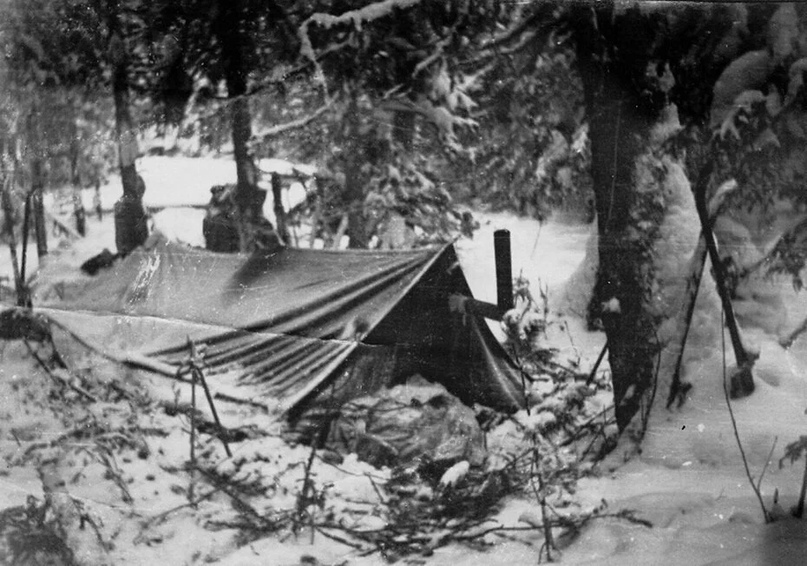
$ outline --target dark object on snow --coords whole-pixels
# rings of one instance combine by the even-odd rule
[[[203,233],[207,249],[216,252],[233,253],[239,251],[239,236],[236,218],[236,209],[231,196],[236,185],[219,185],[211,188],[211,199],[203,223]]]
[[[203,233],[205,240],[206,248],[211,251],[233,253],[240,251],[240,241],[238,213],[234,198],[236,189],[236,184],[215,186],[211,188],[211,198],[203,224]],[[256,249],[271,251],[277,250],[282,244],[273,226],[267,219],[261,215],[249,221],[246,228],[250,240]],[[266,191],[261,191],[265,200]]]
[[[484,436],[473,411],[440,385],[430,383],[419,376],[409,380],[406,384],[383,390],[374,395],[359,398],[344,405],[338,418],[332,423],[326,447],[342,454],[356,453],[360,459],[377,467],[417,463],[431,469],[437,476],[455,463],[466,460],[473,465],[481,465],[485,458]]]
[[[46,318],[33,313],[30,309],[16,307],[0,311],[0,339],[7,340],[29,340],[37,342],[43,342],[49,339],[51,334],[49,325]]]
[[[106,248],[101,252],[83,263],[80,268],[81,270],[89,275],[95,275],[99,270],[110,267],[120,256],[120,254],[114,254]]]
[[[23,565],[46,564],[54,566],[69,566],[77,563],[74,554],[65,541],[64,529],[56,517],[50,502],[47,496],[42,502],[32,495],[28,495],[25,506],[10,507],[0,510],[0,564]]]
[[[85,285],[80,294],[39,307],[56,307],[46,314],[78,336],[95,341],[113,341],[176,371],[187,355],[187,337],[207,346],[208,372],[236,371],[262,395],[277,400],[293,419],[313,405],[335,412],[343,403],[398,383],[414,373],[439,383],[469,406],[475,403],[506,411],[518,410],[524,403],[520,372],[480,315],[452,308],[451,296],[473,297],[452,245],[401,251],[279,249],[275,253],[221,254],[174,244],[157,237]],[[127,325],[119,325],[120,315],[126,315]]]
[[[469,239],[473,239],[474,235],[474,231],[478,229],[480,226],[479,222],[475,220],[471,212],[470,211],[466,211],[462,213],[460,220],[460,230],[462,235],[469,238]]]

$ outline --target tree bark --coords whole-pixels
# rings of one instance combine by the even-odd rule
[[[17,299],[17,306],[25,307],[30,305],[30,299],[27,287],[25,283],[23,274],[21,273],[17,253],[17,243],[14,225],[17,215],[11,196],[11,188],[13,184],[14,173],[6,173],[2,179],[0,199],[2,200],[2,206],[4,217],[4,224],[2,228],[8,242],[9,247]]]
[[[33,167],[32,182],[32,203],[36,241],[37,251],[37,255],[40,260],[48,254],[47,231],[43,198],[44,182],[44,167],[41,159],[36,159]]]
[[[272,229],[263,215],[262,207],[266,197],[265,192],[257,188],[258,173],[249,144],[252,136],[251,117],[247,96],[248,88],[247,77],[248,71],[244,56],[244,42],[241,35],[242,21],[245,16],[244,0],[218,0],[218,13],[214,29],[221,46],[221,54],[225,70],[225,80],[228,92],[229,108],[232,126],[232,137],[237,177],[237,186],[234,199],[238,212],[239,238],[242,251],[246,251],[260,245],[255,240],[257,235],[254,228],[260,225]]]
[[[657,324],[649,311],[652,282],[652,259],[648,242],[633,215],[636,199],[635,171],[637,159],[645,149],[648,135],[655,116],[643,106],[624,66],[615,61],[612,53],[606,53],[597,27],[593,25],[592,12],[587,9],[581,11],[576,30],[578,66],[583,85],[591,148],[591,169],[598,222],[600,263],[594,295],[599,305],[608,304],[608,308],[602,308],[601,316],[608,343],[617,424],[620,431],[624,430],[641,407],[646,393],[651,390],[658,346],[655,340]],[[609,21],[611,15],[606,12],[599,22]],[[620,30],[610,29],[611,33],[619,34]]]
[[[109,24],[111,32],[109,54],[113,69],[112,82],[116,124],[116,139],[118,148],[119,166],[124,195],[115,205],[115,226],[116,246],[120,255],[125,255],[144,243],[148,236],[148,229],[146,212],[143,206],[142,199],[145,187],[136,170],[136,160],[138,152],[136,132],[131,114],[128,78],[128,65],[129,59],[125,42],[119,29],[118,12],[112,12]]]

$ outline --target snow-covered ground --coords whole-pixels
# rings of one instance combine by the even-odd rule
[[[773,296],[790,318],[785,327],[795,328],[804,310],[804,299],[783,280],[758,280],[741,307],[746,338],[758,346],[761,356],[755,368],[757,392],[732,405],[752,476],[759,481],[766,506],[782,519],[767,526],[749,484],[735,439],[722,389],[723,358],[719,303],[710,278],[705,276],[685,356],[685,376],[694,386],[681,410],[666,410],[661,389],[640,453],[626,440],[600,465],[600,474],[580,479],[577,496],[582,503],[595,505],[605,499],[608,513],[627,509],[653,527],[615,518],[593,520],[564,542],[561,564],[735,565],[804,564],[807,548],[806,523],[785,517],[798,496],[804,463],[778,465],[785,446],[807,432],[807,336],[800,337],[788,351],[779,346],[780,330],[772,327],[767,306]],[[586,287],[593,279],[590,267],[583,264],[592,227],[550,221],[543,224],[505,214],[479,214],[481,228],[472,239],[459,242],[460,258],[476,297],[495,302],[492,232],[499,227],[511,230],[514,272],[531,280],[533,296],[540,296],[539,283],[546,286],[551,323],[545,344],[560,350],[560,359],[578,362],[583,370],[591,367],[604,342],[603,334],[587,332],[583,318]],[[128,564],[216,562],[222,564],[347,564],[359,566],[381,563],[379,555],[360,557],[351,548],[319,535],[312,546],[306,536],[279,540],[271,534],[237,549],[229,529],[210,534],[195,516],[214,517],[226,508],[226,498],[214,496],[195,511],[182,509],[140,531],[105,509],[115,499],[77,481],[67,485],[110,522],[108,530],[116,532],[117,558]],[[50,435],[62,418],[46,412],[21,415],[18,407],[47,406],[24,386],[34,378],[22,372],[32,364],[11,347],[0,367],[0,444],[8,466],[0,472],[0,507],[23,504],[28,493],[41,497],[42,485],[34,470],[25,468],[22,447],[41,430]],[[176,430],[165,438],[148,438],[164,472],[155,476],[138,461],[121,465],[132,476],[133,524],[182,504],[187,498],[177,483],[177,469],[186,458],[187,431]],[[492,566],[537,563],[541,537],[537,531],[516,536],[488,537],[493,546],[485,551],[455,544],[436,549],[432,555],[411,562],[430,566],[486,563]],[[198,179],[200,193],[208,192],[210,185],[235,179],[215,176],[226,161],[203,165],[173,158],[151,158],[142,166],[148,189],[190,186],[189,178]],[[348,499],[374,498],[372,476],[383,482],[386,472],[371,470],[365,465],[346,460],[347,476],[318,464],[319,479],[337,484],[335,496]],[[100,223],[91,216],[88,237],[58,251],[52,261],[74,266],[106,247],[115,250],[111,216]],[[174,237],[192,243],[195,226],[201,231],[201,216],[181,209],[154,221],[174,228]],[[307,450],[270,443],[258,449],[266,454],[265,467],[306,459]],[[518,527],[521,514],[536,511],[534,499],[508,499],[497,517],[503,524]],[[680,249],[667,262],[685,264],[691,250]],[[154,414],[154,427],[165,427],[169,418]],[[300,479],[278,476],[278,482],[288,488]],[[219,446],[209,442],[206,448],[226,461]],[[247,418],[244,412],[230,410],[223,418]],[[114,420],[115,406],[104,407],[106,418]],[[147,177],[152,162],[159,181]],[[778,490],[779,504],[773,506],[773,495]],[[90,466],[83,474],[99,474]],[[167,398],[174,394],[163,385]]]

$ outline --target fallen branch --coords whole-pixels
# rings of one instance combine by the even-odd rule
[[[703,232],[701,232],[696,249],[690,261],[690,271],[687,281],[685,293],[686,306],[683,318],[679,318],[677,322],[677,332],[679,339],[677,355],[666,406],[669,409],[677,399],[679,407],[683,406],[688,388],[683,389],[681,379],[681,371],[686,344],[696,304],[707,256],[706,242]]]
[[[599,367],[603,360],[608,348],[608,343],[606,341],[588,377],[586,381],[586,385],[589,386],[593,383],[594,380]]]
[[[204,494],[191,501],[176,506],[147,519],[142,522],[142,529],[144,529],[155,523],[159,524],[160,523],[171,514],[185,508],[191,507],[195,508],[200,503],[208,499],[217,493],[222,491],[221,487],[215,487]]]
[[[203,467],[197,465],[196,469],[210,483],[218,488],[221,492],[225,494],[233,500],[235,509],[241,513],[247,516],[260,527],[263,531],[274,532],[280,527],[279,523],[261,515],[257,510],[235,493],[233,489],[227,485],[226,481]]]
[[[430,551],[454,542],[465,543],[480,539],[491,534],[543,531],[548,528],[566,528],[578,530],[592,520],[605,519],[615,519],[625,521],[648,528],[653,528],[652,522],[635,516],[635,511],[626,509],[611,513],[592,513],[578,517],[560,517],[546,522],[521,519],[526,525],[503,525],[499,523],[481,528],[491,520],[463,522],[455,527],[438,526],[446,531],[438,535],[424,533],[425,524],[400,525],[367,530],[355,529],[340,523],[327,522],[315,524],[316,529],[325,536],[352,548],[362,551],[361,555],[365,556],[379,552],[383,553],[395,550],[411,553]],[[373,546],[367,548],[351,540],[335,535],[330,531],[337,531],[347,534],[352,538]]]
[[[93,402],[98,402],[97,398],[81,387],[73,383],[64,375],[66,371],[60,368],[50,368],[48,364],[42,359],[28,341],[29,340],[23,340],[29,352],[37,362],[46,372],[50,378],[61,385],[69,388]]]
[[[269,407],[265,404],[251,400],[239,398],[226,394],[219,392],[214,393],[214,398],[229,402],[236,404],[250,406],[260,409],[267,414],[269,411]]]

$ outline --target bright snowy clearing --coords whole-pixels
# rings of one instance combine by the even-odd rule
[[[778,465],[783,447],[805,433],[807,422],[807,336],[786,351],[777,342],[805,318],[804,300],[783,281],[756,280],[736,307],[747,336],[762,352],[755,369],[757,392],[732,404],[754,481],[766,470],[761,486],[767,507],[782,519],[766,526],[740,459],[723,393],[720,306],[710,278],[705,276],[685,357],[685,375],[695,385],[682,409],[669,412],[658,400],[639,454],[625,439],[599,467],[599,474],[580,480],[577,495],[582,506],[596,506],[605,500],[609,514],[625,509],[650,525],[610,517],[589,521],[562,549],[563,564],[801,564],[807,551],[804,523],[785,518],[798,495],[804,463]],[[176,418],[157,410],[145,418],[155,434],[119,462],[112,457],[115,437],[105,439],[111,460],[99,461],[77,450],[73,460],[52,465],[57,487],[84,502],[85,510],[101,525],[102,537],[114,543],[108,561],[119,564],[340,564],[361,565],[382,563],[380,555],[360,556],[352,548],[318,534],[312,542],[305,528],[298,538],[266,536],[238,548],[237,532],[231,528],[211,529],[233,517],[233,502],[223,493],[213,492],[194,509],[187,506],[189,477],[183,469],[188,453],[188,429]],[[56,344],[73,365],[88,375],[124,375],[127,388],[116,401],[66,405],[64,415],[50,410],[46,377],[20,343],[4,344],[0,372],[0,442],[4,466],[0,471],[0,508],[24,505],[29,494],[41,498],[50,478],[32,465],[30,454],[69,434],[80,448],[83,430],[103,425],[126,428],[144,395],[168,404],[187,400],[189,394],[165,379],[117,367],[63,339]],[[478,299],[494,300],[492,231],[503,226],[512,232],[514,273],[529,278],[535,297],[545,288],[551,315],[546,345],[559,349],[559,360],[589,370],[604,344],[604,335],[586,331],[583,312],[593,273],[585,257],[592,227],[554,221],[543,224],[505,214],[480,214],[481,227],[473,239],[460,241],[461,260]],[[233,459],[227,459],[216,439],[205,439],[201,450],[208,459],[219,461],[218,472],[274,477],[274,495],[265,508],[293,507],[310,449],[266,437],[233,443]],[[230,161],[147,157],[141,165],[148,189],[144,200],[148,206],[199,205],[207,201],[210,185],[235,181]],[[312,469],[318,483],[333,485],[327,496],[337,512],[359,517],[364,528],[379,527],[370,509],[389,473],[348,457],[338,467],[317,461]],[[485,535],[486,550],[454,544],[436,549],[430,557],[407,558],[404,563],[438,565],[474,564],[507,565],[537,563],[541,537],[539,530]],[[36,284],[39,289],[82,279],[76,266],[105,247],[114,250],[113,220],[108,213],[102,222],[91,216],[86,239],[56,246]],[[202,210],[167,208],[153,217],[155,226],[176,240],[200,244]],[[509,499],[495,518],[501,525],[519,527],[539,512],[535,499]],[[222,421],[266,430],[274,426],[267,418],[238,405],[221,404]],[[680,241],[669,247],[667,266],[685,266],[692,250]],[[734,226],[730,234],[747,250],[764,245]],[[113,183],[101,191],[108,207],[119,190]],[[667,230],[688,232],[683,213]],[[217,381],[212,388],[232,393],[233,387]],[[11,275],[4,251],[1,274]],[[77,532],[72,536],[93,538],[94,534]],[[36,270],[33,246],[28,257]],[[779,491],[779,504],[773,505],[774,491]],[[300,199],[302,187],[289,200]],[[253,468],[237,466],[251,460]],[[70,392],[77,402],[82,393]]]

